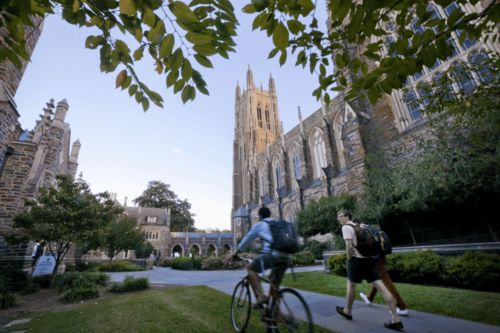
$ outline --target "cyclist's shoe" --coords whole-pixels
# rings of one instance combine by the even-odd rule
[[[344,308],[339,306],[336,306],[336,312],[340,315],[347,319],[348,320],[352,320],[352,316],[353,315],[347,314],[344,312]]]
[[[388,328],[389,329],[395,330],[402,331],[404,327],[402,322],[400,321],[398,322],[390,322],[384,323],[384,327]]]

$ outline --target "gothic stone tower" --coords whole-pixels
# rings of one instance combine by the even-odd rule
[[[282,126],[279,118],[275,85],[274,79],[270,77],[267,91],[262,88],[256,88],[254,81],[252,72],[249,65],[247,73],[246,88],[242,93],[238,82],[236,89],[235,104],[235,134],[233,146],[233,204],[232,217],[237,210],[245,203],[250,202],[258,202],[258,182],[255,178],[256,156],[265,152],[268,146],[276,142],[280,137],[282,133]]]

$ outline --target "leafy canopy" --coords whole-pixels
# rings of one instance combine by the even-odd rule
[[[170,185],[160,181],[150,181],[146,190],[138,197],[132,201],[140,207],[169,208],[170,210],[170,227],[171,231],[194,231],[194,214],[190,213],[191,205],[187,199],[181,200],[174,191],[170,190]]]
[[[317,4],[311,0],[252,0],[243,7],[243,12],[254,16],[253,28],[265,31],[275,46],[269,53],[269,59],[279,55],[279,62],[282,66],[293,54],[296,58],[295,65],[305,67],[318,76],[319,86],[312,92],[318,99],[323,96],[327,104],[333,92],[348,89],[347,98],[367,96],[373,103],[383,94],[402,87],[407,76],[421,71],[424,66],[432,67],[438,59],[445,59],[453,53],[448,41],[452,34],[458,35],[462,44],[466,39],[478,40],[483,36],[495,43],[498,38],[497,26],[500,20],[500,4],[496,1],[462,0],[439,0],[431,1],[389,0],[371,1],[327,0],[328,30],[320,29],[316,16]],[[67,23],[81,27],[92,27],[97,33],[88,37],[85,43],[87,48],[100,50],[101,71],[108,73],[118,71],[115,87],[125,90],[147,111],[151,103],[163,107],[163,99],[159,93],[149,89],[134,70],[134,65],[148,54],[158,74],[164,76],[167,87],[180,94],[183,102],[193,100],[198,92],[208,94],[207,86],[198,67],[213,68],[211,58],[217,55],[227,58],[234,51],[237,21],[234,8],[229,0],[194,0],[190,2],[154,0],[24,0],[11,0],[0,2],[0,27],[8,30],[7,36],[3,36],[0,45],[0,61],[9,60],[19,66],[28,56],[25,50],[26,26],[35,26],[45,15],[59,13]],[[485,4],[481,11],[469,14],[464,13],[460,6],[479,6]],[[446,17],[434,15],[434,4],[450,9]],[[118,31],[136,41],[137,45],[133,46],[118,37]]]
[[[57,181],[54,186],[40,189],[38,198],[34,200],[29,200],[26,204],[29,210],[16,216],[14,220],[14,225],[25,239],[37,239],[46,241],[50,252],[56,259],[55,272],[69,250],[71,245],[75,245],[85,250],[97,249],[100,245],[108,226],[122,211],[105,193],[97,195],[92,194],[87,183],[81,179],[74,181],[68,176],[57,176]]]
[[[135,220],[129,217],[122,215],[110,223],[105,233],[103,240],[103,245],[102,247],[111,261],[119,252],[133,249],[140,248],[144,242],[145,236],[143,232],[138,228]]]

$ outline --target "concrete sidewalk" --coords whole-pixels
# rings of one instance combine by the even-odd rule
[[[338,297],[300,290],[307,302],[313,315],[314,323],[330,330],[345,333],[371,333],[382,332],[387,333],[392,331],[383,327],[383,323],[389,321],[390,315],[387,307],[380,305],[367,305],[362,302],[355,302],[353,309],[353,321],[349,321],[338,315],[335,311],[336,305],[345,306],[345,298]],[[245,276],[245,271],[241,270],[231,271],[182,271],[156,267],[152,270],[140,272],[122,273],[110,273],[112,281],[122,281],[125,276],[141,276],[148,277],[150,282],[154,284],[193,285],[204,285],[231,295],[234,287],[239,280]],[[411,333],[452,333],[461,332],[500,333],[500,326],[495,326],[427,313],[410,310],[410,316],[402,318],[405,327],[404,331]],[[323,270],[323,266],[315,266],[294,269],[297,272]]]

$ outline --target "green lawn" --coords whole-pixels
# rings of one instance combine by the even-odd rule
[[[449,316],[479,322],[497,325],[500,325],[500,293],[476,291],[452,288],[439,287],[416,285],[401,283],[396,283],[397,289],[407,304],[409,309]],[[305,273],[296,273],[297,281],[294,281],[291,275],[287,274],[284,280],[283,284],[290,287],[322,293],[341,297],[345,297],[346,293],[346,278],[323,272],[307,272]],[[359,294],[360,291],[368,293],[370,285],[364,282],[357,286],[356,298],[360,301]],[[385,303],[379,293],[375,299],[375,303]]]
[[[194,332],[198,333],[209,332],[218,333],[234,332],[230,322],[229,312],[231,297],[208,287],[173,287],[126,294],[93,300],[69,311],[50,313],[34,318],[30,323],[13,327],[11,331],[26,329],[31,333],[45,332],[56,333],[88,332],[111,333],[123,332],[132,333],[138,332],[151,333],[157,332],[168,333]],[[265,332],[264,325],[260,322],[258,312],[254,310],[247,332]],[[321,333],[330,331],[319,328],[315,331]]]

